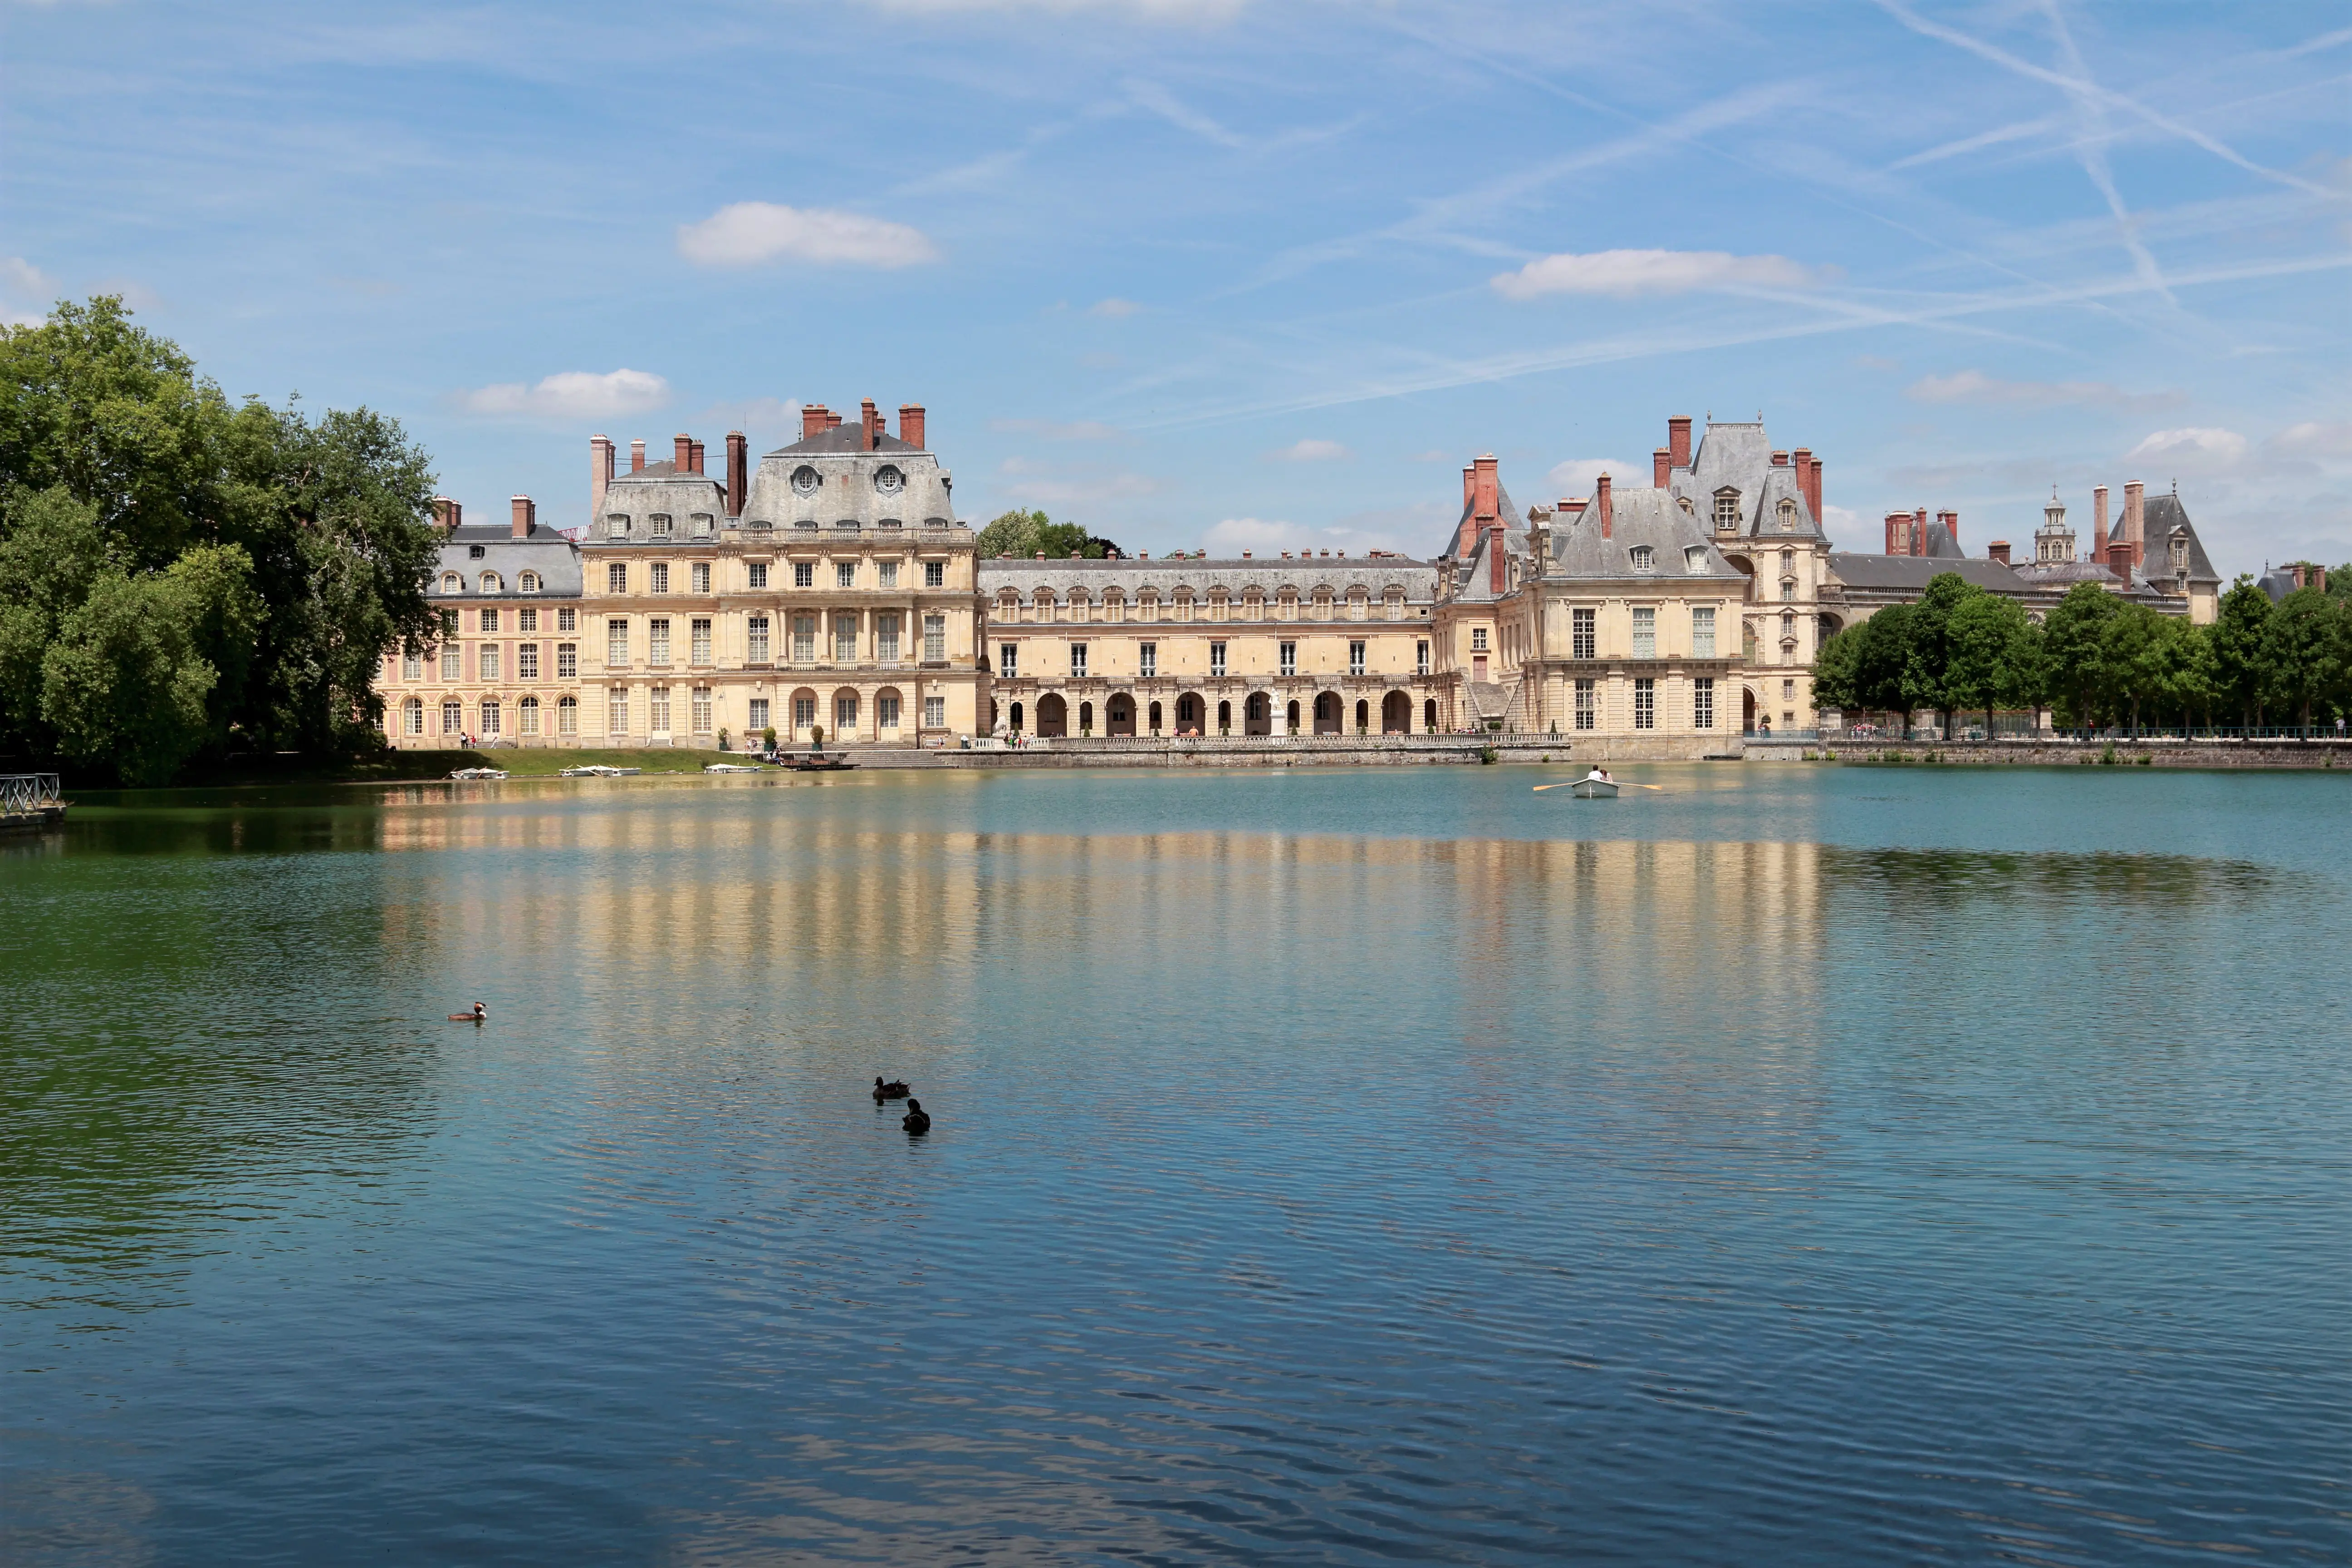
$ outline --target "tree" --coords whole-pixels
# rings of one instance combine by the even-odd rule
[[[978,553],[983,561],[1009,553],[1016,559],[1032,559],[1041,552],[1050,560],[1066,559],[1075,552],[1090,560],[1123,556],[1124,552],[1112,540],[1092,535],[1079,523],[1053,523],[1043,510],[1024,511],[1017,509],[1000,515],[982,529],[975,541]]]
[[[2101,679],[2100,635],[2107,620],[2116,614],[2123,601],[2095,583],[2078,583],[2045,617],[2042,643],[2049,693],[2069,726],[2090,727],[2100,715]]]
[[[1821,647],[1815,662],[1815,700],[1847,710],[1902,711],[1907,722],[1910,708],[1904,696],[1903,678],[1908,657],[1911,606],[1893,605],[1878,611],[1865,620],[1834,634]]]
[[[2126,721],[2132,732],[2138,731],[2143,708],[2163,704],[2173,697],[2178,686],[2177,674],[2186,658],[2185,624],[2140,604],[2122,604],[2102,623],[2095,646],[2095,683],[2105,710]]]
[[[2281,600],[2264,627],[2261,656],[2264,690],[2272,700],[2295,714],[2298,724],[2310,726],[2315,707],[2338,696],[2346,678],[2347,643],[2346,611],[2314,586],[2305,586]]]
[[[2265,694],[2263,651],[2265,629],[2273,607],[2268,595],[2248,574],[2241,574],[2220,600],[2216,619],[2206,637],[2212,698],[2236,714],[2242,725],[2260,724]]]
[[[2038,656],[2033,627],[2021,605],[2004,595],[1978,589],[1958,601],[1946,620],[1944,632],[1948,658],[1942,686],[1955,708],[1983,710],[1987,737],[1993,733],[1993,710],[1998,707],[2032,705],[2038,700]]]

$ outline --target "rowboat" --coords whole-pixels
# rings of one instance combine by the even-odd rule
[[[640,769],[634,767],[618,767],[604,764],[586,764],[561,770],[560,777],[619,777],[639,774]]]
[[[454,781],[473,782],[503,780],[509,776],[506,771],[489,767],[471,767],[453,771],[448,776]]]
[[[761,766],[721,763],[706,763],[703,770],[707,773],[760,773],[769,770]]]
[[[1621,786],[1617,782],[1604,777],[1596,772],[1583,779],[1574,781],[1570,787],[1572,797],[1584,799],[1612,799],[1618,797]]]
[[[786,764],[794,772],[846,771],[855,769],[856,764],[845,753],[829,756],[813,751],[804,758],[785,758]]]

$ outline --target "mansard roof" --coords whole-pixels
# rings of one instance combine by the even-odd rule
[[[1118,559],[1058,560],[982,559],[978,563],[979,592],[990,597],[1009,587],[1026,597],[1044,587],[1061,597],[1080,590],[1097,597],[1115,588],[1130,597],[1148,590],[1171,597],[1179,587],[1190,587],[1198,598],[1218,586],[1235,597],[1254,587],[1272,598],[1286,586],[1304,598],[1326,588],[1338,599],[1359,588],[1375,599],[1395,587],[1411,602],[1435,599],[1436,564],[1400,555],[1358,557],[1305,557],[1291,559],[1173,557],[1150,561]]]
[[[1923,592],[1934,577],[1948,572],[1979,587],[2014,595],[2031,585],[2019,572],[1990,559],[1920,557],[1859,552],[1830,552],[1825,559],[1837,582],[1856,588]],[[2114,581],[2102,568],[2097,574]]]
[[[513,538],[510,524],[463,524],[444,537],[427,592],[441,596],[440,575],[456,571],[464,580],[463,595],[478,598],[479,575],[484,570],[499,573],[502,586],[499,593],[487,597],[577,598],[583,591],[583,574],[578,548],[570,539],[546,524],[534,524],[526,539]],[[515,588],[521,571],[537,571],[543,585],[536,595],[520,595]],[[472,553],[477,547],[484,552],[478,558]]]
[[[2177,530],[2185,531],[2188,543],[2188,576],[2191,581],[2219,584],[2221,580],[2176,492],[2145,498],[2143,504],[2143,558],[2138,575],[2145,577],[2174,577],[2159,553],[2159,547]],[[2119,515],[2111,525],[2108,538],[2111,542],[2125,539],[2124,521]]]
[[[897,453],[915,453],[927,450],[885,432],[877,433],[873,446],[869,447],[863,439],[865,432],[861,424],[845,422],[816,433],[766,455],[772,457],[786,455],[825,455]]]
[[[1795,537],[1819,536],[1822,531],[1793,466],[1773,464],[1769,439],[1762,422],[1718,422],[1708,420],[1688,468],[1673,470],[1667,487],[1678,501],[1688,501],[1692,514],[1712,531],[1714,498],[1726,486],[1740,492],[1739,532],[1746,535],[1780,534],[1779,506],[1783,500],[1794,500],[1797,527],[1785,531]]]
[[[1669,489],[1643,488],[1612,494],[1610,538],[1602,538],[1597,501],[1572,518],[1563,512],[1554,526],[1549,575],[1582,579],[1611,578],[1717,578],[1744,584],[1746,576],[1722,554],[1709,531],[1685,513]],[[1633,552],[1645,546],[1652,552],[1650,568],[1636,567]],[[1702,549],[1698,570],[1692,570],[1688,551]]]

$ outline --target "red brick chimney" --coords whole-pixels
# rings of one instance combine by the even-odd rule
[[[877,449],[879,437],[884,431],[884,421],[874,401],[870,398],[861,401],[861,450],[871,451]]]
[[[1958,513],[1955,510],[1937,512],[1937,521],[1956,549],[1959,543]]]
[[[1906,555],[1910,553],[1908,528],[1910,515],[1898,510],[1887,513],[1884,522],[1885,535],[1884,552],[1888,555]]]
[[[1670,462],[1674,468],[1688,468],[1691,459],[1691,439],[1693,421],[1690,416],[1675,416],[1668,419]]]
[[[1613,508],[1611,476],[1604,471],[1597,477],[1592,506],[1598,510],[1603,541],[1612,538],[1613,523]]]
[[[1816,521],[1819,522],[1819,509],[1813,498],[1811,455],[1809,448],[1796,448],[1791,455],[1796,481],[1800,494],[1805,500]]]
[[[1654,488],[1665,489],[1669,483],[1671,466],[1671,449],[1663,447],[1654,449]]]
[[[2011,542],[2004,540],[1997,540],[1988,542],[1988,559],[2006,566],[2011,565]]]
[[[591,519],[592,522],[603,513],[605,495],[614,472],[615,454],[614,443],[607,437],[600,434],[592,437],[591,447]]]
[[[2312,568],[2312,584],[2324,595],[2327,591],[2327,569],[2323,565],[2316,565]]]
[[[1911,534],[1911,554],[1923,557],[1927,553],[1927,510],[1922,506],[1916,509],[1913,521],[1914,524]]]
[[[730,431],[726,438],[727,460],[727,515],[739,518],[741,514],[748,492],[748,443],[743,432]]]
[[[844,416],[840,414],[828,409],[825,413],[825,418],[824,428],[828,430],[839,427],[844,423]]]
[[[2123,517],[2124,542],[2128,550],[2129,563],[2137,568],[2145,563],[2144,516],[2144,481],[2133,480],[2126,484]]]
[[[520,540],[528,538],[535,521],[535,506],[530,498],[523,494],[511,497],[510,504],[511,519],[510,527],[512,539]]]
[[[1492,453],[1478,458],[1474,466],[1475,474],[1474,515],[1482,528],[1499,525],[1498,460]]]
[[[802,439],[808,439],[829,427],[829,411],[824,404],[804,404],[803,409]]]
[[[633,438],[631,445],[632,466],[631,473],[641,473],[646,466],[646,441],[641,438]]]
[[[691,444],[690,453],[691,468],[694,473],[700,475],[706,473],[706,459],[705,444],[698,439]]]
[[[1816,525],[1825,527],[1822,496],[1822,461],[1814,457],[1810,462],[1810,475],[1807,493]]]
[[[926,437],[926,412],[922,405],[901,405],[898,409],[900,439],[914,447],[924,448]]]
[[[683,475],[692,471],[692,439],[688,435],[681,433],[675,436],[673,466],[675,473]]]
[[[2094,488],[2093,544],[2089,558],[2092,562],[2104,564],[2107,558],[2107,538],[2109,528],[2108,502],[2109,493],[2107,486],[2100,485]]]
[[[2292,578],[2294,589],[2299,590],[2306,585],[2306,572],[2304,563],[2297,563],[2291,565]]]
[[[1770,455],[1771,465],[1776,468],[1784,468],[1789,465],[1790,454],[1784,450],[1773,450]]]
[[[446,531],[453,531],[458,526],[462,510],[458,502],[448,497],[435,497],[431,504],[436,524]]]

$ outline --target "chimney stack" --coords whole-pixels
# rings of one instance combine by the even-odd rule
[[[2324,595],[2327,589],[2327,569],[2323,565],[2315,565],[2312,570],[2312,583]]]
[[[740,518],[748,494],[748,443],[744,433],[731,430],[726,437],[727,463],[726,485],[727,490],[727,515],[732,518]]]
[[[511,538],[518,540],[528,539],[535,521],[535,506],[530,498],[523,494],[511,497]]]
[[[1809,448],[1795,448],[1791,455],[1797,487],[1800,494],[1813,515],[1814,522],[1819,523],[1819,509],[1814,500],[1811,468],[1811,453]]]
[[[869,451],[877,450],[884,426],[883,418],[873,400],[869,398],[861,402],[861,450]]]
[[[446,531],[454,531],[458,525],[461,510],[459,503],[450,498],[440,496],[433,499],[431,505],[436,525]]]
[[[605,494],[614,473],[615,449],[614,442],[606,436],[600,434],[592,437],[591,468],[592,493],[590,520],[592,523],[603,514]]]
[[[1668,487],[1671,467],[1671,451],[1664,447],[1654,449],[1654,488],[1664,489]]]
[[[2106,548],[2109,527],[2108,499],[2109,493],[2107,486],[2100,485],[2094,488],[2093,544],[2090,558],[2094,563],[2105,563],[2107,557]]]
[[[926,437],[926,414],[922,405],[901,405],[898,409],[900,438],[909,446],[924,449]]]
[[[2144,481],[2133,480],[2126,484],[2123,520],[2124,542],[2127,548],[2129,563],[2137,568],[2145,563],[2144,519]]]
[[[1597,477],[1593,504],[1598,510],[1603,541],[1612,538],[1613,511],[1611,476],[1604,471]]]
[[[2004,540],[1996,540],[1989,542],[1988,549],[1988,559],[2005,566],[2011,565],[2011,542]]]
[[[1482,528],[1499,526],[1498,460],[1492,453],[1477,458],[1475,464],[1475,484],[1474,515]]]
[[[1937,519],[1946,534],[1955,548],[1958,548],[1959,542],[1958,513],[1955,510],[1937,512]]]
[[[2305,565],[2299,562],[2291,565],[2292,578],[2294,590],[2300,590],[2306,585],[2306,576]]]
[[[802,412],[802,439],[806,439],[815,436],[829,427],[828,422],[829,411],[824,404],[804,404]]]
[[[1770,455],[1771,465],[1776,468],[1784,468],[1789,465],[1790,454],[1784,450],[1773,450]]]
[[[825,413],[824,428],[828,430],[839,427],[844,422],[843,416],[840,413],[828,410]]]
[[[704,443],[698,439],[692,442],[690,449],[691,470],[698,475],[704,474],[706,470],[706,458]]]
[[[674,436],[674,449],[673,467],[675,474],[683,475],[692,471],[692,439],[688,435],[681,433]]]
[[[1915,556],[1927,555],[1927,510],[1923,505],[1915,510],[1911,537],[1911,553]]]
[[[1909,554],[1908,528],[1908,514],[1898,511],[1887,513],[1884,522],[1885,535],[1884,552],[1890,556]]]
[[[1466,560],[1475,542],[1478,526],[1475,515],[1475,465],[1464,467],[1463,472],[1463,518],[1458,529],[1454,552],[1457,557]]]
[[[1816,526],[1825,529],[1822,495],[1822,461],[1816,457],[1811,459],[1807,495]]]
[[[1668,419],[1670,465],[1675,468],[1688,468],[1691,459],[1691,447],[1692,420],[1690,416],[1675,416]]]
[[[631,444],[632,473],[641,473],[646,466],[646,441],[641,438],[633,438]]]

